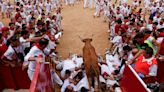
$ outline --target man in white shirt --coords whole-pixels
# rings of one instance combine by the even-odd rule
[[[24,56],[23,57],[24,53],[23,50],[24,52],[24,48],[20,43],[16,35],[15,35],[11,37],[10,40],[11,43],[6,51],[2,57],[3,61],[4,60],[9,64],[14,67],[16,64],[16,62],[17,64],[19,60],[19,62],[22,61],[20,57],[19,58],[18,53],[21,53],[23,58]]]
[[[47,3],[45,4],[46,8],[46,14],[50,13],[52,8],[52,6],[50,2],[48,1],[50,0],[47,0]]]
[[[1,5],[2,18],[6,17],[5,16],[6,11],[7,13],[7,3],[5,2],[4,1]]]
[[[47,46],[49,42],[47,39],[43,38],[39,41],[39,43],[32,47],[28,54],[25,56],[25,62],[29,62],[28,67],[28,75],[30,79],[31,80],[32,80],[34,72],[35,72],[35,70],[37,62],[45,62],[45,55],[43,51]],[[41,59],[37,59],[40,57],[43,57]],[[41,68],[43,67],[42,65]]]

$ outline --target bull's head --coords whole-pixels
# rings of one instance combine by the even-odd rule
[[[92,42],[93,33],[91,38],[87,38],[83,39],[79,36],[80,40],[85,43],[88,42]]]
[[[81,41],[85,43],[88,42],[92,42],[92,38],[86,38]]]

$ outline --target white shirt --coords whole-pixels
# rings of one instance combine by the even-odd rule
[[[147,28],[152,31],[153,29],[153,24],[149,24],[148,23]]]
[[[51,10],[51,3],[46,3],[46,11],[50,12]]]
[[[68,70],[73,69],[74,71],[75,67],[75,63],[71,60],[66,60],[62,62],[64,63],[63,64],[62,67],[63,65],[63,70]]]
[[[10,13],[13,12],[14,8],[11,4],[10,6],[7,6],[7,9]]]
[[[146,40],[147,40],[151,42],[155,39],[153,36],[149,36]]]
[[[137,2],[133,2],[132,4],[133,8],[135,6],[139,6],[139,3]]]
[[[157,43],[161,44],[164,38],[162,37],[158,37],[156,41],[157,41]]]
[[[65,76],[65,71],[67,70],[74,71],[76,66],[76,64],[74,63],[75,62],[69,59],[65,60],[62,62],[62,68],[63,68],[61,72],[61,77],[64,78]]]
[[[101,66],[101,75],[104,75],[102,74],[107,73],[108,75],[112,75],[110,74],[114,71],[110,71],[109,67],[107,65],[103,64]],[[111,68],[112,68],[112,67],[111,66]]]
[[[0,30],[3,26],[4,28],[4,25],[0,20]]]
[[[164,28],[164,22],[162,25],[158,24],[157,26],[157,30],[158,29]]]
[[[37,46],[33,46],[27,55],[25,56],[24,60],[25,62],[29,62],[28,69],[32,71],[35,71],[36,66],[37,62],[35,61],[29,61],[29,58],[32,57],[38,57],[40,55],[44,56],[43,57],[44,62],[43,60],[44,63],[45,61],[45,56],[42,50],[40,50]]]
[[[29,13],[32,9],[32,5],[27,5],[26,8],[27,6],[27,11],[29,11]]]
[[[4,54],[5,57],[10,60],[13,60],[13,58],[12,58],[14,54],[16,55],[15,51],[18,53],[20,53],[24,54],[24,47],[22,46],[21,45],[13,49],[14,48],[10,45]],[[14,50],[14,49],[15,49],[16,50]]]
[[[23,19],[27,17],[25,13],[26,12],[20,12],[20,14]]]
[[[69,79],[70,78],[66,79],[65,78],[63,86],[61,88],[61,92],[65,92],[65,89],[68,87],[66,86],[72,85],[70,86],[74,87],[74,85],[70,83]]]
[[[6,12],[7,8],[7,6],[6,2],[3,2],[1,6],[1,10],[2,12]]]
[[[22,37],[19,38],[20,43],[22,43],[22,44],[26,49],[26,47],[30,47],[30,42],[27,42],[26,39],[25,39]]]
[[[21,27],[22,29],[22,23],[16,22],[15,25]]]
[[[161,19],[161,17],[157,18],[157,16],[156,16],[154,17],[153,18],[153,22],[157,22],[160,23]]]
[[[122,43],[122,37],[120,36],[115,36],[111,42],[115,44],[116,43],[117,44]]]
[[[41,9],[44,9],[44,4],[42,3],[40,3],[39,6]]]
[[[26,21],[28,24],[31,19],[33,17],[30,15],[29,14],[26,18]]]
[[[13,30],[9,30],[10,35],[8,36],[9,38],[13,36],[15,31]]]
[[[151,8],[150,6],[151,13],[153,13],[158,9],[156,7],[152,6]]]
[[[77,84],[76,86],[75,84],[74,91],[76,91],[80,92],[80,90],[82,87],[86,87],[84,88],[89,89],[89,86],[87,76],[85,75]]]
[[[123,20],[123,18],[124,18],[122,14],[120,13],[121,14],[116,14],[116,19],[120,19]]]

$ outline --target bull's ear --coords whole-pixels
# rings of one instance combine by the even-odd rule
[[[85,38],[84,40],[83,38],[82,42],[86,42]]]
[[[92,42],[92,39],[89,40]]]

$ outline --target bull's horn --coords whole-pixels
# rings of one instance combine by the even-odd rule
[[[79,39],[82,41],[82,39],[78,34]]]
[[[91,37],[93,38],[94,34],[93,33]]]

